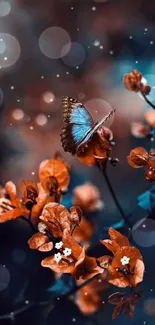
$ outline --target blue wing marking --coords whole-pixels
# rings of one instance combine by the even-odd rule
[[[72,123],[81,124],[85,124],[89,125],[90,128],[93,124],[93,121],[91,116],[87,110],[86,110],[84,106],[79,106],[78,104],[74,104],[74,107],[72,111],[71,116],[70,122]]]
[[[72,135],[74,140],[76,144],[80,143],[84,139],[88,132],[89,130],[90,132],[91,126],[91,125],[86,124],[80,125],[76,125],[76,124],[72,126]]]

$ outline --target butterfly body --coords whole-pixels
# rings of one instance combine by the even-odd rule
[[[91,116],[84,106],[75,99],[65,96],[67,97],[63,97],[62,103],[64,111],[63,112],[63,126],[61,134],[61,140],[64,151],[67,151],[73,154],[73,155],[77,154],[78,155],[85,150],[89,142],[102,124],[114,113],[114,109],[106,116],[102,118],[99,122],[95,123],[94,123],[92,118]]]

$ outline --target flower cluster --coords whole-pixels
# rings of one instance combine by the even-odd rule
[[[147,83],[142,74],[137,70],[133,70],[133,71],[129,73],[124,75],[123,82],[125,87],[130,91],[136,92],[140,92],[144,95],[148,95],[150,93],[151,89],[151,88]]]
[[[147,152],[145,148],[141,147],[136,147],[136,148],[131,150],[129,155],[127,158],[129,165],[134,168],[139,168],[146,167],[145,178],[147,180],[153,182],[151,181],[155,181],[155,150],[153,149],[150,150],[149,153]]]

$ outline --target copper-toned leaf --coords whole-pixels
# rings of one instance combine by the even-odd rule
[[[70,213],[71,211],[69,218],[71,222],[73,225],[77,225],[78,226],[80,224],[82,215],[83,215],[82,211],[79,206],[72,206],[70,209]]]
[[[124,305],[121,303],[120,304],[116,306],[113,312],[112,317],[113,320],[121,314],[123,310]]]
[[[75,228],[73,235],[74,239],[78,242],[85,242],[90,241],[88,240],[92,237],[94,229],[94,225],[93,225],[89,222],[83,217],[82,218],[79,226]]]
[[[116,305],[120,304],[123,300],[125,293],[119,292],[117,292],[113,294],[108,297],[108,302],[111,304]]]

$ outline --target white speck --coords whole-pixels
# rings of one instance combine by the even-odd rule
[[[130,36],[129,35],[129,39],[132,39],[134,37]]]
[[[136,64],[138,64],[138,61],[135,61]]]
[[[92,8],[92,11],[96,11],[96,7],[94,5]]]
[[[1,41],[3,41],[2,37],[0,40]]]
[[[87,47],[90,48],[90,46]]]
[[[109,54],[112,55],[115,53],[113,51],[109,51]]]
[[[4,59],[6,62],[8,58],[6,57],[4,57]]]
[[[84,294],[86,297],[88,293],[86,292]]]
[[[93,43],[94,46],[97,47],[100,45],[100,41],[99,40],[95,40]]]
[[[33,130],[35,128],[32,126],[30,126],[30,130]]]
[[[35,172],[30,173],[33,175],[35,175]]]
[[[66,74],[68,75],[69,73],[67,70]]]
[[[20,102],[20,99],[17,99],[17,102]]]
[[[60,252],[54,255],[54,261],[58,263],[59,263],[59,262],[62,258],[62,256]]]
[[[102,301],[102,304],[105,304],[105,301]]]
[[[58,242],[55,244],[55,248],[58,249],[62,248],[63,244],[63,242],[61,240],[60,242]]]
[[[72,251],[73,250],[69,248],[65,248],[65,251],[64,249],[63,253],[66,257],[71,255]]]
[[[10,126],[12,126],[12,123],[10,123]]]
[[[146,29],[145,27],[144,31],[148,31],[147,27]]]
[[[71,320],[74,322],[77,320],[74,318]]]
[[[152,41],[150,41],[151,46],[153,44],[155,43]]]
[[[6,266],[7,265],[3,265],[4,269]]]
[[[146,228],[146,225],[144,224],[141,226],[144,228]]]
[[[77,28],[77,31],[79,31],[79,28]]]
[[[41,79],[44,79],[44,76],[41,76]]]
[[[57,300],[60,300],[60,297],[57,297]]]
[[[132,228],[128,228],[129,232],[131,229]]]
[[[48,115],[48,118],[50,118],[50,115]]]
[[[101,44],[100,49],[103,49],[103,46]]]
[[[154,289],[150,289],[151,293],[153,290]]]
[[[146,324],[146,321],[144,321],[144,324]]]
[[[76,69],[79,69],[79,66],[76,66]]]
[[[58,74],[55,76],[58,78],[61,76]]]
[[[29,301],[27,300],[26,299],[25,304],[29,304]]]
[[[71,10],[74,10],[74,7],[71,7]]]
[[[97,281],[100,283],[103,281],[100,279]]]
[[[122,256],[124,257],[120,259],[122,260],[120,260],[122,264],[123,265],[125,265],[129,264],[130,258],[126,256]]]
[[[10,89],[13,90],[16,88],[13,86],[11,86]]]

